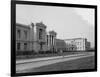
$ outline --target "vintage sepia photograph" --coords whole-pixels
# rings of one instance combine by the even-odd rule
[[[47,72],[64,71],[69,72],[67,71],[88,70],[96,70],[96,55],[97,51],[96,46],[96,38],[95,31],[96,27],[95,14],[96,14],[95,9],[96,6],[89,6],[89,4],[86,8],[85,5],[81,7],[74,7],[69,4],[67,8],[67,3],[66,6],[53,6],[48,3],[46,6],[40,2],[35,3],[34,1],[33,4],[29,4],[17,3],[15,5],[15,25],[13,25],[15,28],[15,68],[16,74],[29,73],[33,73],[33,75],[36,73]]]

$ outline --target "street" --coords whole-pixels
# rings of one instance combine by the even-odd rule
[[[93,59],[91,57],[95,56],[94,55],[94,53],[92,52],[87,53],[77,54],[76,54],[64,56],[50,57],[52,58],[47,57],[49,58],[40,58],[27,60],[21,61],[17,61],[16,64],[16,72],[18,73],[33,72],[38,72],[42,70],[42,71],[46,71],[44,70],[48,71],[52,71],[52,67],[53,69],[54,67],[53,68],[54,64],[56,64],[62,63],[64,64],[62,64],[60,64],[60,67],[64,66],[62,65],[65,64],[63,65],[67,65],[67,63],[64,63],[62,62],[67,62],[72,61],[72,62],[75,61],[75,60],[84,59],[85,59],[87,62],[88,58]],[[70,66],[74,68],[71,69],[77,68],[73,66],[75,66],[80,62],[79,60],[77,64],[76,62],[76,65],[74,65]],[[56,65],[55,69],[58,70],[56,69],[59,68],[59,66],[57,68],[57,65]],[[69,69],[70,71],[70,68],[66,68],[68,69],[64,68],[65,70]],[[47,68],[45,69],[41,67],[45,67]],[[50,66],[49,68],[46,67]],[[71,63],[71,65],[72,64],[74,63]],[[35,70],[38,69],[37,71]]]

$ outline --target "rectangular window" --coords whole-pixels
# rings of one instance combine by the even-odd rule
[[[24,50],[27,50],[27,43],[24,43]]]
[[[39,39],[42,39],[42,29],[39,29]]]
[[[48,34],[47,36],[47,46],[48,44]]]
[[[20,43],[17,43],[17,50],[20,50]]]
[[[17,30],[18,39],[19,38],[21,37],[21,30]]]

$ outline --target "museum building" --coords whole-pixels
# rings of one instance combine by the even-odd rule
[[[40,51],[55,50],[55,46],[56,32],[52,31],[48,32],[46,32],[46,25],[41,22],[39,23],[35,23],[37,24],[32,23],[29,25],[25,25],[17,23],[16,24],[16,51],[33,51],[37,52]]]
[[[16,24],[16,51],[33,51],[37,52],[42,51],[42,52],[49,51],[61,51],[59,50],[66,51],[84,51],[89,49],[90,47],[90,42],[88,42],[86,38],[79,38],[67,39],[63,40],[59,39],[56,38],[57,34],[55,31],[51,31],[47,32],[46,29],[47,28],[45,24],[42,23],[44,22],[40,22],[38,23],[32,23],[29,25],[25,25],[17,23]]]

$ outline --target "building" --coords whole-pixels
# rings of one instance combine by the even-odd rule
[[[41,21],[40,23],[36,23],[36,24],[31,23],[31,25],[25,25],[17,23],[16,24],[16,51],[33,51],[37,52],[42,51],[46,51],[47,50],[46,39],[46,27]]]
[[[33,40],[30,40],[30,27],[28,25],[18,24],[17,22],[16,27],[16,51],[24,51],[31,50],[30,46]]]
[[[91,49],[91,45],[90,42],[87,41],[86,46],[86,50],[90,50]]]
[[[63,40],[59,39],[56,38],[57,34],[55,31],[51,31],[47,32],[46,29],[47,28],[45,24],[42,23],[44,22],[40,22],[35,24],[33,23],[32,23],[29,25],[25,25],[17,23],[16,24],[16,51],[30,51],[39,52],[52,51],[50,52],[57,51],[61,51],[59,50],[66,51],[82,51],[89,50],[90,48],[90,42],[88,42],[86,38],[79,38],[67,39]]]
[[[66,51],[66,48],[67,46],[64,40],[58,39],[56,39],[55,45],[56,51],[62,51],[60,50],[65,51]]]
[[[48,50],[53,51],[57,50],[55,49],[56,37],[57,33],[54,31],[49,31],[47,34],[47,46]]]
[[[42,51],[47,51],[47,46],[46,42],[47,44],[46,39],[46,25],[41,22],[40,23],[36,23],[36,25],[34,25],[34,31],[33,29],[34,33],[34,48],[33,46],[34,50],[35,51],[37,52]],[[31,37],[31,36],[30,35],[30,37]]]
[[[90,47],[90,42],[88,42],[86,38],[75,38],[71,39],[67,39],[65,40],[67,47],[66,49],[69,51],[84,51],[89,49]]]

